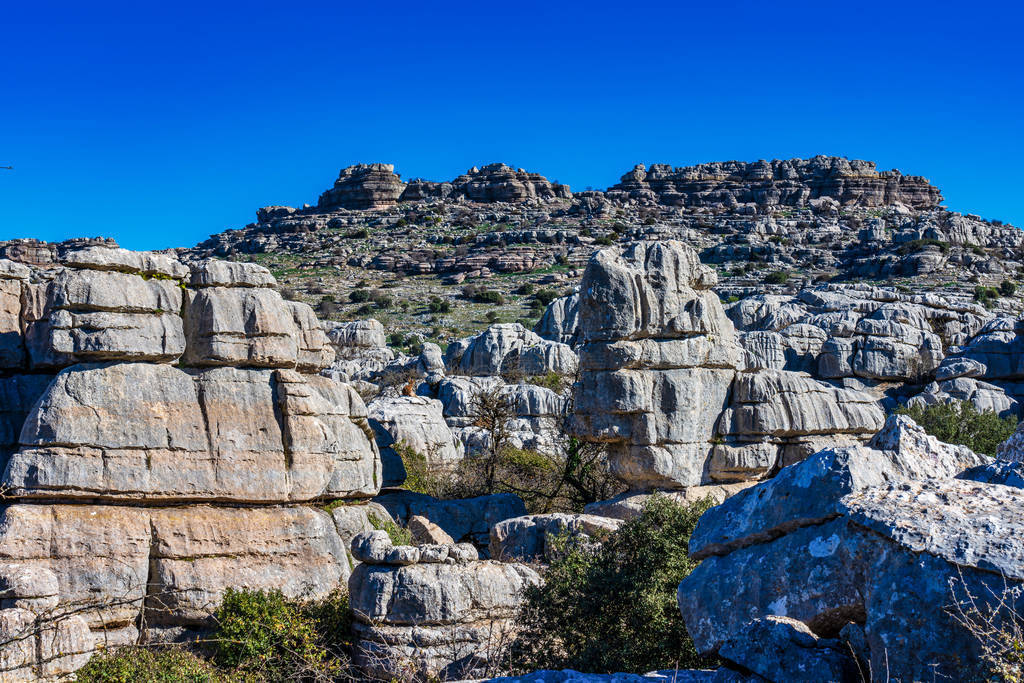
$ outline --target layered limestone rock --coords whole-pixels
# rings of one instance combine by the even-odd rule
[[[699,652],[716,652],[730,663],[774,680],[792,680],[757,654],[776,645],[763,620],[784,618],[798,622],[817,639],[839,639],[851,666],[862,671],[886,671],[892,679],[917,680],[934,676],[957,678],[964,662],[978,661],[980,643],[957,618],[955,605],[967,610],[967,594],[980,598],[983,609],[1001,596],[1009,598],[1008,609],[1022,608],[1020,593],[1013,590],[1024,581],[1024,553],[1020,541],[1021,499],[1014,488],[952,478],[966,468],[975,473],[985,460],[966,449],[940,443],[904,417],[893,417],[867,447],[827,450],[781,471],[776,477],[733,496],[701,517],[691,539],[690,556],[703,561],[679,586],[678,599],[683,618]],[[801,653],[780,644],[775,665]],[[793,647],[819,647],[822,643],[793,643]],[[997,610],[996,621],[1007,616]]]
[[[835,200],[839,205],[869,207],[900,204],[917,209],[935,208],[942,200],[939,190],[922,177],[902,175],[899,171],[877,171],[874,162],[818,156],[810,159],[799,159],[747,162],[717,162],[688,167],[672,167],[666,164],[638,165],[605,193],[609,198],[646,200],[674,206],[716,206],[733,208],[741,204],[772,205],[803,207],[823,198]]]
[[[548,305],[533,331],[544,339],[574,346],[578,343],[579,329],[579,294],[575,293],[569,296],[556,298]]]
[[[395,353],[387,347],[384,327],[379,321],[372,319],[337,323],[324,323],[328,340],[335,353],[335,359],[330,368],[330,374],[341,381],[369,380],[395,360]]]
[[[580,292],[580,381],[575,391],[576,429],[582,437],[610,444],[612,469],[636,488],[692,486],[703,483],[712,452],[716,422],[729,401],[730,388],[741,356],[733,327],[711,287],[717,282],[714,270],[702,265],[694,252],[679,242],[639,243],[622,251],[611,249],[595,252],[585,271]]]
[[[494,163],[479,168],[475,167],[450,182],[432,182],[419,179],[412,180],[401,197],[401,201],[411,201],[434,198],[442,199],[459,198],[481,203],[502,202],[548,201],[573,198],[569,186],[551,182],[541,175],[510,167],[502,163]]]
[[[326,210],[339,208],[356,210],[385,208],[395,204],[407,186],[394,171],[394,164],[373,163],[375,164],[359,164],[342,169],[333,187],[322,194],[318,201],[318,208]]]
[[[355,616],[356,660],[367,674],[388,678],[411,669],[425,676],[436,676],[443,680],[470,678],[488,664],[487,658],[512,632],[512,618],[518,609],[524,588],[541,581],[537,573],[525,565],[477,560],[475,549],[465,544],[449,545],[393,546],[386,533],[377,531],[361,534],[353,541],[353,555],[361,562],[349,580],[350,603]]]
[[[544,339],[517,323],[503,323],[492,325],[478,335],[454,342],[446,349],[444,361],[449,373],[476,376],[517,375],[542,375],[552,372],[561,375],[572,375],[577,370],[578,360],[572,348],[565,344]]]
[[[866,439],[882,426],[883,414],[873,397],[863,392],[831,386],[799,373],[775,370],[739,373],[734,384],[730,407],[722,414],[717,427],[721,442],[716,444],[708,471],[710,478],[716,482],[728,483],[758,478],[774,469],[799,461],[823,447]]]
[[[0,323],[4,328],[0,352],[5,376],[0,379],[0,452],[5,464],[1,481],[10,501],[0,509],[0,583],[11,583],[0,604],[0,631],[30,645],[31,653],[1,653],[24,680],[62,676],[85,663],[93,647],[136,643],[142,623],[150,640],[179,639],[212,626],[210,618],[226,588],[278,589],[294,597],[325,595],[345,583],[353,565],[345,549],[358,520],[301,503],[371,497],[380,489],[381,465],[363,402],[351,386],[314,374],[331,363],[335,354],[310,307],[281,299],[270,272],[260,266],[210,261],[186,265],[165,254],[134,252],[92,244],[56,253],[43,271],[0,261]],[[19,586],[38,575],[53,577],[43,593]],[[22,641],[12,629],[35,629]],[[51,613],[32,613],[42,603]]]
[[[406,472],[401,455],[398,451],[407,449],[423,459],[425,467],[435,472],[453,468],[463,458],[463,446],[456,439],[444,419],[442,403],[438,400],[419,396],[401,396],[397,397],[379,397],[368,404],[369,422],[375,434],[382,461],[384,486],[398,486],[405,480]]]

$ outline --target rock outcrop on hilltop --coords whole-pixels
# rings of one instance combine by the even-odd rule
[[[359,210],[384,208],[394,205],[407,186],[394,171],[394,164],[373,163],[375,164],[359,164],[342,169],[333,187],[322,194],[318,201],[318,208],[326,210],[338,208]]]
[[[308,305],[282,300],[267,269],[251,264],[200,262],[186,265],[169,255],[91,246],[59,254],[59,260],[39,269],[0,260],[3,337],[3,485],[8,501],[0,510],[0,574],[5,582],[28,571],[47,578],[47,588],[24,589],[49,605],[48,611],[0,610],[5,636],[15,638],[18,625],[56,630],[65,641],[59,657],[49,662],[42,651],[11,666],[26,678],[67,673],[81,665],[97,643],[135,643],[142,623],[150,640],[173,639],[207,628],[220,596],[227,587],[277,589],[290,596],[324,595],[342,584],[352,570],[342,536],[331,516],[311,504],[322,500],[370,498],[380,489],[381,467],[362,399],[348,386],[315,374],[333,361],[333,351]],[[63,610],[74,616],[53,618]]]
[[[475,167],[449,182],[433,182],[420,179],[413,179],[402,194],[401,201],[414,201],[428,199],[462,199],[479,203],[508,202],[567,200],[573,198],[569,186],[551,182],[541,175],[510,167],[502,163],[494,163],[479,168]]]
[[[803,207],[826,198],[844,206],[874,207],[899,204],[916,209],[928,209],[938,206],[942,199],[938,189],[921,176],[904,176],[898,171],[877,171],[873,162],[822,156],[811,158],[752,162],[718,162],[674,168],[666,164],[653,164],[648,170],[642,163],[623,176],[620,183],[608,189],[606,196],[615,199],[634,199],[676,206],[715,206],[732,207],[742,204],[771,205]]]

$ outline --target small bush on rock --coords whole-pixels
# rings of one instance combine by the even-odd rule
[[[368,520],[373,527],[378,530],[382,530],[386,532],[394,545],[410,545],[412,542],[412,535],[410,531],[399,526],[394,520],[389,517],[382,519],[370,513]]]
[[[947,443],[967,446],[977,453],[995,457],[997,446],[1014,433],[1018,421],[1012,417],[1000,418],[994,411],[978,411],[969,401],[956,401],[949,403],[942,403],[926,407],[916,406],[905,407],[895,411],[910,417],[928,433]]]
[[[639,516],[627,522],[596,551],[568,545],[564,554],[547,569],[542,585],[526,589],[524,605],[518,619],[521,631],[515,648],[525,670],[570,668],[585,672],[640,672],[674,667],[691,668],[714,663],[698,656],[684,625],[676,601],[676,587],[698,564],[688,557],[689,538],[700,515],[712,504],[709,499],[687,507],[658,494],[650,497]]]

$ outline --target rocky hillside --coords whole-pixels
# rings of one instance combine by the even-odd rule
[[[830,157],[753,163],[727,162],[675,168],[665,165],[637,166],[609,190],[575,192],[538,174],[493,163],[446,182],[402,181],[386,163],[345,168],[315,206],[262,208],[254,224],[217,234],[190,251],[193,255],[255,261],[267,266],[298,299],[315,306],[322,317],[339,320],[375,315],[392,331],[445,343],[497,321],[534,325],[543,306],[534,302],[574,287],[590,254],[599,247],[639,240],[679,239],[693,246],[720,274],[716,291],[724,301],[757,293],[793,293],[811,284],[826,282],[869,284],[980,302],[998,310],[1017,312],[1018,300],[998,296],[991,290],[1018,278],[1024,261],[1024,233],[1013,227],[942,209],[940,191],[921,177],[876,169],[873,163]],[[378,293],[374,299],[349,300],[353,288]]]

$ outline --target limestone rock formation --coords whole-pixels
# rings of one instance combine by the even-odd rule
[[[333,517],[308,503],[372,497],[380,488],[380,460],[361,397],[349,386],[315,374],[334,359],[327,338],[309,306],[283,301],[268,270],[254,265],[209,261],[184,264],[172,256],[87,243],[76,249],[57,249],[40,268],[0,260],[0,358],[5,376],[0,380],[0,452],[5,464],[1,482],[9,497],[0,512],[0,631],[31,647],[0,654],[25,679],[62,677],[85,663],[94,647],[136,643],[142,623],[153,640],[176,640],[207,629],[225,588],[278,589],[290,596],[323,596],[345,582],[352,568],[345,541],[364,529],[368,520],[337,512]]]
[[[841,651],[863,657],[859,670],[885,671],[896,680],[918,680],[935,675],[956,677],[963,663],[977,660],[979,644],[948,608],[964,602],[967,592],[988,601],[1024,580],[1024,555],[1016,528],[1021,520],[1021,500],[1012,487],[952,479],[958,472],[985,460],[964,448],[939,443],[903,417],[894,417],[867,447],[827,450],[781,471],[775,478],[743,491],[703,515],[691,539],[691,555],[704,561],[679,585],[678,598],[684,620],[699,652],[717,652],[726,660],[774,680],[800,680],[778,668],[794,657],[823,656],[821,639],[843,639]],[[787,618],[791,632],[809,630],[790,646],[773,644],[778,628],[763,620]],[[1020,593],[1010,593],[1011,608],[1021,609]],[[773,661],[759,659],[758,651],[776,651]],[[850,654],[844,666],[857,666]]]
[[[395,204],[407,186],[394,171],[394,164],[373,163],[350,166],[341,170],[333,187],[322,194],[318,201],[318,207],[327,210],[336,208],[351,209],[371,209],[387,207]]]
[[[449,373],[476,376],[492,376],[506,374],[542,375],[552,372],[561,375],[572,375],[576,370],[578,362],[577,356],[568,345],[543,339],[518,323],[493,324],[478,335],[450,344],[445,353],[445,364]]]
[[[679,242],[640,243],[622,251],[612,249],[596,252],[585,271],[580,292],[581,375],[575,402],[578,433],[586,438],[609,443],[614,470],[635,487],[688,486],[702,484],[711,453],[715,424],[726,406],[740,356],[733,325],[725,315],[718,298],[710,289],[717,281],[713,270],[700,264],[697,254]]]
[[[430,198],[463,198],[471,201],[484,203],[497,202],[521,202],[534,200],[547,201],[572,198],[569,186],[550,182],[544,176],[519,169],[514,169],[502,163],[493,163],[480,168],[474,167],[464,174],[449,182],[437,183],[414,178],[401,196],[401,201],[412,201]]]
[[[378,397],[367,406],[370,425],[373,429],[381,456],[383,472],[383,485],[388,486],[400,485],[405,479],[406,472],[400,454],[395,451],[396,446],[410,449],[424,459],[424,464],[433,471],[453,468],[463,456],[462,444],[456,440],[444,419],[442,403],[438,400],[419,396],[400,396],[396,397]]]
[[[736,482],[760,477],[776,468],[801,460],[825,445],[834,445],[839,441],[855,442],[868,437],[882,426],[883,414],[873,397],[862,392],[831,386],[799,373],[776,370],[739,373],[734,384],[730,406],[722,415],[717,426],[721,442],[716,444],[708,469],[709,478],[717,482]]]
[[[540,577],[526,565],[476,560],[475,549],[470,556],[458,545],[393,546],[384,532],[370,532],[356,537],[352,549],[361,562],[349,580],[349,591],[355,622],[357,662],[366,673],[388,677],[409,669],[451,680],[466,678],[483,665],[495,645],[511,633],[511,620],[520,604],[523,588],[540,581]]]
[[[751,162],[720,162],[674,168],[666,164],[638,165],[605,193],[611,198],[649,200],[676,206],[714,206],[735,207],[740,204],[777,205],[803,207],[823,198],[833,199],[840,204],[870,207],[900,203],[913,208],[929,208],[937,206],[942,200],[939,190],[919,176],[904,176],[898,171],[877,171],[873,162],[821,156],[813,158]]]

